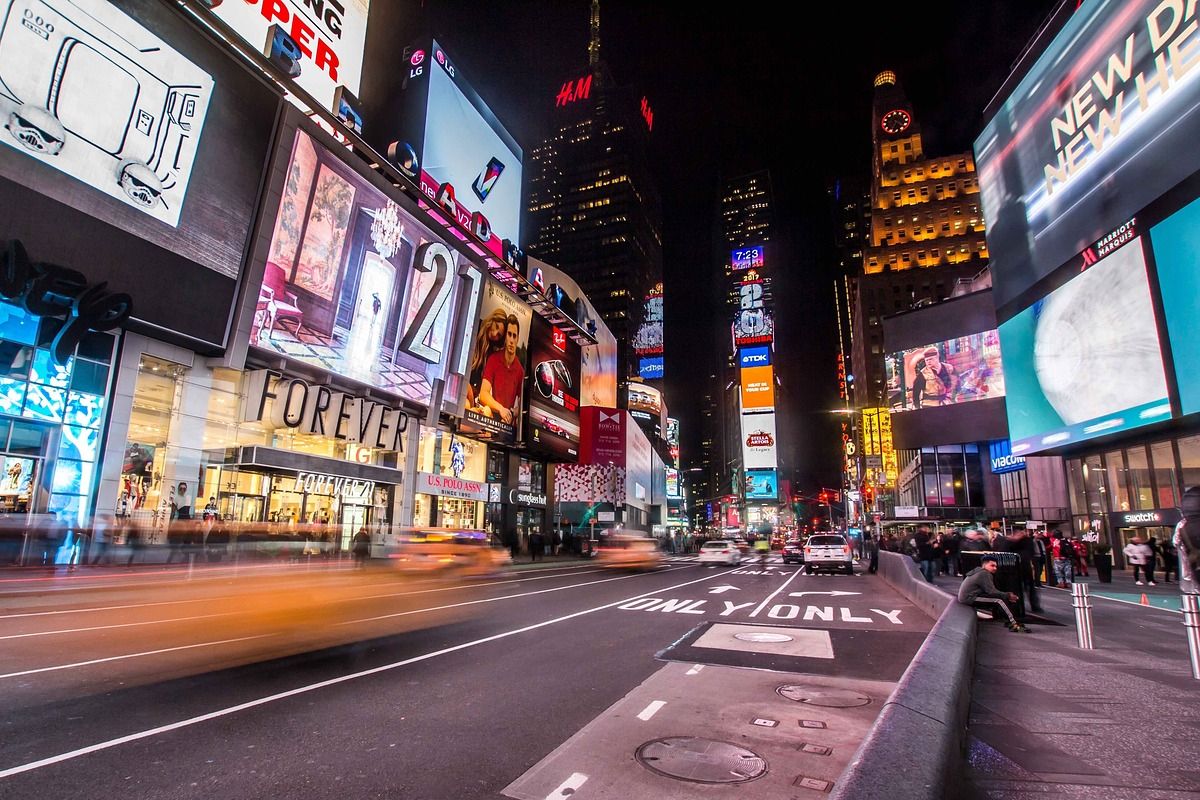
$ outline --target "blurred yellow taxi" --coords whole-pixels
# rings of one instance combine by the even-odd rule
[[[459,576],[475,576],[495,574],[512,560],[508,550],[491,546],[488,532],[480,530],[439,527],[405,529],[399,532],[397,544],[386,554],[395,567],[404,572],[444,574]]]
[[[657,568],[663,563],[662,554],[655,539],[644,535],[628,534],[610,534],[602,538],[597,551],[598,562],[601,566],[619,569],[635,569],[648,570]]]

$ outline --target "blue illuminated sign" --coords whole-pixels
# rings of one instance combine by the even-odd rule
[[[740,367],[745,368],[759,366],[767,366],[771,364],[771,350],[769,346],[761,345],[762,346],[745,347],[740,349],[739,354]]]
[[[764,267],[764,247],[761,245],[744,248],[734,249],[731,254],[732,269],[736,271],[754,268],[756,269]]]
[[[1026,460],[1024,456],[1013,455],[1011,451],[1011,443],[1009,439],[992,441],[989,445],[989,451],[991,470],[994,474],[1002,474],[1026,469]]]
[[[745,473],[745,499],[752,499],[775,500],[778,496],[778,490],[777,469],[747,469]]]
[[[655,357],[644,357],[639,360],[639,376],[645,380],[651,380],[662,379],[664,376],[664,360],[662,356]]]

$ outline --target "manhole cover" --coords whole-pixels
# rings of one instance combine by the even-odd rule
[[[653,772],[669,777],[693,782],[714,784],[746,782],[762,776],[768,771],[767,761],[751,751],[731,743],[696,737],[679,736],[653,740],[640,746],[635,754],[638,761]]]
[[[784,634],[761,632],[751,632],[749,633],[740,633],[734,634],[733,638],[743,641],[759,643],[783,643],[793,641],[793,637]]]
[[[870,697],[856,691],[791,684],[779,686],[776,692],[786,699],[810,705],[835,708],[846,708],[862,706],[870,704]]]

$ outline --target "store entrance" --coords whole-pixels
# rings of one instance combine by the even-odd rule
[[[362,527],[370,530],[371,514],[371,508],[367,506],[343,503],[338,521],[340,525],[340,549],[347,552],[350,548],[352,538]]]
[[[1119,529],[1120,547],[1122,551],[1136,536],[1146,542],[1152,537],[1160,544],[1169,540],[1173,533],[1173,529],[1165,526],[1153,526],[1151,527],[1124,527]],[[1130,565],[1126,563],[1126,569],[1131,569]]]

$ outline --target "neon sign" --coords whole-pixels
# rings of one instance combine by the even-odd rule
[[[647,125],[648,130],[652,130],[654,114],[647,98],[643,96],[640,105],[640,110],[643,118]]]
[[[589,98],[592,81],[592,74],[573,80],[568,80],[562,85],[556,98],[556,107],[562,107],[579,100]]]

